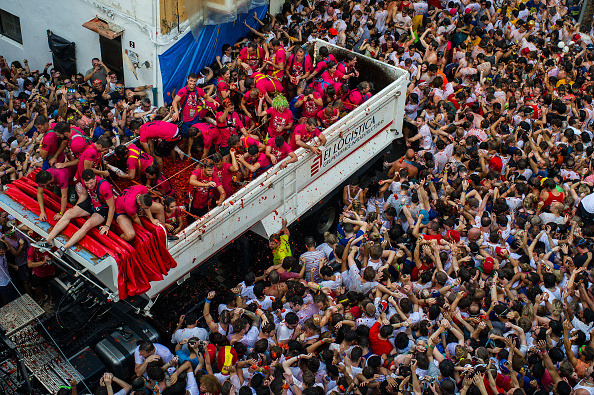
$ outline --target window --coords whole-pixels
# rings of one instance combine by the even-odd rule
[[[16,16],[3,10],[0,10],[0,34],[21,44],[22,44],[22,39],[20,23],[20,19]]]

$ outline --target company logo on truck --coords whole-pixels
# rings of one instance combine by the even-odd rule
[[[313,162],[311,168],[311,176],[315,175],[321,170],[327,168],[343,158],[347,154],[352,151],[353,147],[357,147],[381,127],[387,127],[385,118],[379,116],[379,114],[374,114],[363,121],[354,127],[342,133],[341,138],[331,144],[326,146],[322,152]]]

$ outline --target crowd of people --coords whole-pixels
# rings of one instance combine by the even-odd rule
[[[386,176],[367,175],[350,181],[343,191],[339,224],[319,242],[306,236],[303,246],[295,246],[286,225],[267,242],[273,258],[265,270],[247,273],[240,285],[224,294],[209,293],[200,315],[194,310],[180,318],[169,345],[142,342],[135,351],[135,376],[126,382],[107,374],[100,381],[97,394],[126,394],[299,394],[532,395],[557,394],[594,395],[594,300],[592,262],[594,235],[593,106],[594,38],[577,24],[582,3],[547,0],[414,1],[303,2],[285,3],[280,14],[267,16],[247,39],[226,46],[214,65],[188,77],[186,86],[178,90],[170,107],[154,108],[145,93],[150,87],[126,88],[98,58],[86,74],[63,76],[47,64],[43,73],[30,70],[27,63],[1,61],[2,184],[36,171],[41,220],[48,220],[43,203],[43,188],[59,187],[63,204],[50,237],[32,246],[5,228],[7,213],[0,213],[4,244],[0,243],[0,291],[8,298],[8,262],[13,277],[35,290],[48,286],[44,281],[29,282],[28,272],[48,268],[52,261],[42,254],[73,217],[90,217],[65,248],[74,245],[92,226],[107,234],[113,221],[119,223],[123,240],[132,240],[139,213],[167,227],[170,237],[260,173],[279,163],[282,168],[297,160],[293,150],[302,147],[317,154],[326,141],[321,131],[369,98],[374,87],[359,74],[355,55],[337,59],[323,48],[315,57],[302,48],[310,40],[319,38],[409,71],[403,131],[406,153],[396,161],[384,163]],[[189,202],[177,202],[162,172],[164,161],[190,157],[200,161],[188,182],[194,192]],[[116,197],[109,181],[118,177],[141,181]],[[111,149],[116,160],[100,168],[102,155]],[[121,144],[136,136],[139,142],[125,147]],[[67,210],[70,194],[79,204]]]

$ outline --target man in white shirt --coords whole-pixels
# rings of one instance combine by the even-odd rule
[[[165,363],[168,363],[173,357],[173,356],[169,349],[163,345],[157,343],[153,343],[149,341],[144,341],[134,349],[135,370],[135,374],[139,376],[143,375],[146,371],[148,363],[160,359]]]
[[[178,326],[178,328],[185,322],[186,324],[186,328],[176,330],[172,336],[171,344],[176,344],[180,343],[183,339],[189,339],[195,337],[201,340],[206,341],[208,338],[208,332],[203,328],[198,327],[198,316],[195,312],[191,312],[186,315],[181,317]],[[185,344],[184,347],[188,347]]]

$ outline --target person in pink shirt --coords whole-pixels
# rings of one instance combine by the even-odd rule
[[[287,144],[282,136],[278,136],[273,139],[269,139],[266,145],[266,154],[270,161],[273,166],[281,161],[280,168],[283,169],[290,163],[293,163],[297,161],[297,157],[289,145]],[[284,161],[282,160],[289,157],[289,160]]]
[[[206,158],[210,154],[217,150],[217,149],[221,144],[221,135],[218,129],[207,123],[196,123],[191,127],[196,129],[196,131],[190,130],[188,132],[192,134],[196,133],[196,137],[193,139],[197,141],[198,146],[200,146],[202,150],[202,159]],[[191,151],[187,153],[190,155]]]
[[[319,47],[319,56],[322,60],[317,63],[314,71],[311,73],[310,78],[312,78],[324,72],[327,68],[328,63],[332,62],[336,63],[337,61],[334,55],[330,54],[327,47]]]
[[[237,135],[239,130],[243,136],[247,136],[248,133],[244,126],[244,125],[239,116],[235,111],[234,103],[231,100],[227,99],[224,104],[224,110],[217,113],[216,116],[216,127],[220,135],[220,145],[219,152],[225,157],[229,152],[228,141],[231,135]]]
[[[247,89],[251,89],[255,85],[259,92],[259,97],[265,97],[267,102],[270,104],[272,103],[272,98],[283,91],[283,86],[281,82],[274,77],[263,74],[263,73],[258,72],[253,74],[251,78],[247,79],[245,83]]]
[[[129,242],[133,240],[136,234],[134,228],[133,223],[143,226],[138,214],[141,210],[147,218],[156,226],[161,225],[165,226],[165,219],[164,208],[162,204],[154,201],[148,191],[147,187],[143,185],[135,185],[123,191],[121,195],[116,198],[115,205],[116,220],[122,231],[120,237],[124,240]]]
[[[305,88],[303,95],[299,96],[295,105],[296,108],[302,108],[302,117],[309,118],[314,118],[318,112],[322,109],[323,105],[323,101],[322,96],[319,92],[314,91],[314,87],[309,86]]]
[[[278,39],[274,38],[268,44],[272,50],[272,57],[268,60],[264,60],[264,63],[268,65],[268,75],[272,76],[280,81],[284,76],[284,71],[286,60],[286,54],[285,50]]]
[[[337,64],[334,62],[328,62],[326,69],[321,75],[321,79],[328,84],[334,85],[335,83],[342,82],[345,76],[344,74],[337,70]]]
[[[259,151],[261,152],[265,150],[265,145],[258,140],[250,136],[245,136],[240,138],[238,135],[234,135],[229,138],[228,144],[231,150],[235,150],[237,152],[242,155],[247,152],[248,148],[252,145],[256,145]],[[229,161],[225,160],[227,158],[223,158],[223,161],[230,162],[230,157]]]
[[[292,128],[293,124],[293,115],[289,108],[287,100],[283,95],[279,95],[274,98],[271,108],[264,111],[262,110],[262,106],[264,98],[260,98],[257,114],[262,117],[268,115],[270,117],[268,125],[268,135],[273,138],[282,135]]]
[[[240,66],[244,68],[248,73],[248,75],[254,72],[260,68],[262,62],[265,58],[266,52],[254,42],[249,42],[240,52],[238,58]]]
[[[211,160],[206,160],[205,166],[196,169],[192,172],[189,183],[194,189],[189,212],[194,216],[199,217],[204,215],[208,212],[210,201],[215,189],[218,191],[219,197],[216,201],[216,205],[221,205],[226,198],[226,194],[224,189],[217,177],[214,176],[214,162]],[[195,218],[189,215],[188,219],[188,223],[194,222]]]
[[[251,180],[270,168],[272,166],[270,162],[268,157],[265,152],[259,152],[257,145],[251,145],[245,154],[241,155],[237,158],[239,163],[241,166],[241,170],[245,180]]]
[[[220,71],[220,76],[218,80],[216,85],[217,91],[217,99],[220,105],[224,100],[228,98],[231,92],[230,91],[229,80],[230,82],[231,71],[227,67],[223,67]]]
[[[357,60],[356,54],[352,53],[348,53],[343,61],[338,64],[337,69],[344,77],[347,80],[352,77],[359,77],[359,72],[355,68]]]
[[[114,150],[114,153],[118,167],[116,167],[116,173],[120,178],[134,180],[136,176],[144,173],[147,168],[155,162],[153,157],[142,151],[139,147],[134,144],[130,144],[129,146],[121,145],[117,146]],[[120,168],[126,168],[125,174]]]
[[[161,169],[163,165],[161,157],[171,156],[178,143],[181,139],[181,134],[176,124],[159,120],[153,121],[143,124],[138,120],[134,120],[130,122],[129,129],[135,134],[138,130],[140,135],[139,140],[143,150],[154,158]],[[188,138],[192,139],[195,138],[195,131],[191,133],[188,128]]]
[[[57,163],[61,163],[64,162],[65,156],[64,150],[67,145],[67,140],[65,137],[65,133],[69,131],[70,128],[67,122],[58,122],[53,127],[53,129],[48,131],[43,138],[40,151],[40,155],[43,160],[43,164],[42,169],[45,170]]]
[[[172,107],[174,111],[171,117],[172,121],[176,122],[180,117],[180,110],[181,112],[181,119],[183,122],[180,128],[180,133],[183,138],[187,138],[186,133],[190,126],[194,124],[199,120],[200,114],[205,106],[205,101],[215,105],[215,100],[205,93],[204,90],[196,86],[199,77],[195,73],[190,73],[187,78],[187,85],[178,91],[172,103]]]
[[[57,236],[68,226],[72,219],[82,217],[89,217],[80,229],[72,235],[66,244],[58,250],[57,254],[61,256],[70,248],[78,243],[91,229],[103,224],[105,224],[98,229],[103,236],[108,233],[114,217],[116,205],[114,200],[112,187],[108,181],[96,175],[92,169],[85,169],[81,176],[84,187],[79,194],[79,198],[77,204],[73,207],[67,210],[52,229],[46,239],[32,245],[43,250],[48,250],[52,248],[52,241]]]
[[[105,177],[109,177],[109,172],[105,170],[100,170],[104,153],[108,151],[111,144],[110,139],[106,136],[102,136],[96,142],[89,145],[82,154],[78,161],[76,173],[74,179],[75,182],[80,181],[83,171],[87,169],[90,169],[97,175]]]
[[[327,128],[333,124],[339,117],[339,111],[331,105],[329,105],[317,113],[317,119],[318,125],[324,127],[322,128]]]
[[[327,140],[317,127],[317,121],[313,118],[308,118],[306,123],[297,125],[292,133],[290,141],[290,146],[293,151],[301,147],[309,150],[316,155],[320,155],[321,153],[319,149],[311,144],[314,137],[318,137],[320,141],[320,145],[324,146]]]
[[[82,154],[88,145],[86,139],[84,138],[84,134],[83,130],[76,126],[71,126],[68,132],[64,133],[68,140],[68,146],[74,157],[74,158],[78,159]]]
[[[45,210],[43,191],[47,188],[59,188],[61,195],[61,209],[54,217],[55,222],[60,219],[67,208],[68,194],[68,188],[72,181],[76,167],[68,167],[60,169],[50,167],[48,170],[42,170],[35,175],[35,181],[38,185],[37,190],[37,199],[40,210],[39,221],[44,222],[48,219]]]
[[[289,90],[293,93],[301,94],[305,86],[306,81],[311,75],[313,68],[313,62],[310,55],[306,53],[304,49],[298,46],[296,46],[286,62],[285,71],[289,79]]]
[[[365,81],[361,81],[356,89],[352,90],[347,94],[345,99],[343,100],[344,104],[344,108],[348,111],[352,111],[360,105],[364,103],[370,96],[369,94],[371,87],[369,83]]]
[[[233,193],[233,177],[235,173],[239,170],[239,167],[235,155],[236,155],[233,150],[229,155],[231,159],[231,163],[225,163],[221,154],[217,153],[213,155],[212,159],[214,163],[213,176],[223,188],[227,197],[231,196]],[[214,195],[215,199],[219,198],[218,190],[216,190]]]

